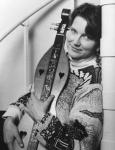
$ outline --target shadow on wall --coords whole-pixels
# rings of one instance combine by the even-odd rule
[[[30,39],[33,39],[34,34],[33,36],[34,32],[34,29],[40,25],[47,17],[48,15],[52,13],[53,10],[55,10],[55,8],[60,6],[61,4],[65,2],[65,0],[61,1],[63,0],[59,0],[59,1],[55,3],[52,7],[50,7],[40,16],[38,20],[36,20],[36,21],[31,28],[29,34]]]
[[[3,137],[3,127],[4,119],[2,119],[2,114],[3,116],[4,111],[0,111],[0,150],[8,150],[7,146],[6,145],[4,142]]]

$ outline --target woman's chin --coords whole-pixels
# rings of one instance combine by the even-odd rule
[[[75,53],[68,53],[69,57],[73,59],[78,59],[80,57]]]

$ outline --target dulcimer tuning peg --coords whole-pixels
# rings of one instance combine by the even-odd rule
[[[59,23],[51,23],[53,24],[50,24],[58,27],[59,25]]]
[[[56,32],[59,26],[59,23],[53,23],[50,25],[54,26],[49,28],[52,30],[56,30]]]
[[[56,30],[56,32],[58,28],[54,27],[56,28],[52,27],[50,27],[50,30]]]

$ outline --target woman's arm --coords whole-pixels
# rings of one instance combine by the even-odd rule
[[[36,133],[37,131],[36,137],[41,143],[50,149],[54,149],[67,150],[65,149],[73,150],[74,148],[74,139],[81,141],[83,139],[88,136],[84,126],[81,124],[76,120],[72,121],[68,124],[61,124],[61,123],[58,118],[54,116],[49,113],[47,113],[42,119],[36,128]]]
[[[19,134],[18,128],[17,126],[19,122],[24,111],[23,112],[24,104],[25,106],[29,98],[30,94],[27,93],[27,94],[19,98],[16,102],[11,104],[8,109],[2,117],[5,118],[4,124],[3,127],[3,133],[4,141],[7,145],[9,150],[13,150],[14,149],[13,146],[14,140],[16,140],[20,147],[23,148],[24,145],[22,140]]]
[[[19,122],[19,121],[24,113],[24,105],[25,107],[30,97],[31,93],[30,92],[24,95],[19,98],[18,99],[16,102],[10,104],[7,110],[3,115],[2,117],[5,118],[9,117],[13,117],[15,119]]]
[[[70,119],[73,120],[77,119],[85,128],[86,132],[87,132],[88,136],[84,138],[84,139],[79,142],[81,143],[79,143],[82,150],[96,150],[98,147],[101,141],[102,136],[103,120],[103,107],[102,94],[102,90],[101,85],[92,84],[92,85],[87,86],[81,93],[81,95],[76,94],[75,99],[75,101],[73,109],[71,111],[70,115]]]
[[[81,90],[81,96],[79,93],[79,96],[76,94],[72,110],[71,109],[70,116],[69,115],[70,120],[69,124],[61,124],[61,123],[57,117],[55,117],[48,113],[44,116],[36,129],[37,133],[36,136],[41,143],[44,144],[51,149],[58,149],[62,150],[66,149],[73,150],[77,141],[79,141],[79,145],[78,146],[83,150],[93,150],[97,148],[101,140],[102,136],[102,124],[103,120],[102,107],[102,93],[101,89],[97,88],[94,88],[89,90]]]

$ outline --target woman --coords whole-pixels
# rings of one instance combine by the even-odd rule
[[[42,102],[38,101],[33,92],[31,94],[31,98],[28,102],[25,111],[38,123],[37,129],[36,138],[41,145],[40,149],[51,150],[97,150],[101,141],[102,135],[103,120],[102,107],[102,98],[101,75],[101,69],[99,57],[100,44],[101,32],[101,10],[100,6],[95,6],[91,4],[85,3],[74,10],[71,16],[70,24],[70,28],[66,35],[65,47],[65,51],[69,59],[70,69],[68,80],[64,88],[57,101],[56,106],[56,116],[48,112],[47,109],[52,102],[54,96],[50,96],[46,102]],[[18,120],[21,113],[16,107],[20,107],[20,105],[17,101],[14,105],[17,113],[18,114],[12,115],[5,120],[4,127],[4,141],[8,144],[9,150],[13,150],[13,141],[15,137],[22,148],[23,147],[23,143],[18,133],[18,130],[15,121],[18,115]],[[8,112],[3,116],[9,116]]]

